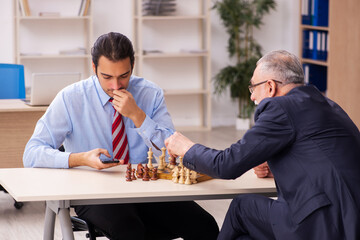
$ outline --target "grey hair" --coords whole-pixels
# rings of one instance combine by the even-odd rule
[[[278,79],[275,79],[281,81],[285,84],[295,83],[296,84],[304,84],[304,74],[302,66],[298,57],[293,54],[288,52],[284,50],[275,50],[277,51],[272,51],[268,53],[258,60],[256,65],[259,66],[261,72],[271,73]]]

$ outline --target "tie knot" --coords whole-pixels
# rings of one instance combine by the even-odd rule
[[[111,98],[110,97],[109,102],[112,102],[113,100],[113,98]]]

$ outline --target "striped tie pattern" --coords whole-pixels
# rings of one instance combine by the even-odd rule
[[[122,115],[117,111],[115,109],[112,126],[112,134],[113,154],[113,158],[117,160],[124,160],[124,163],[127,164],[129,160],[129,152],[127,136],[125,131],[125,127],[124,123],[122,119]],[[112,102],[112,99],[110,99],[110,102]]]

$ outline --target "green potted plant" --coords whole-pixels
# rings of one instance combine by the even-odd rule
[[[250,117],[254,109],[254,105],[250,98],[250,93],[248,87],[249,83],[256,65],[257,60],[262,56],[261,47],[253,37],[253,32],[254,28],[259,29],[262,24],[262,19],[265,14],[276,7],[276,3],[272,0],[219,0],[214,3],[213,9],[216,9],[229,36],[227,48],[230,58],[235,58],[235,65],[227,66],[220,70],[214,79],[215,94],[222,94],[229,86],[232,100],[238,99],[239,113],[237,123],[245,123],[244,127],[240,126],[236,129],[246,129],[250,127]]]

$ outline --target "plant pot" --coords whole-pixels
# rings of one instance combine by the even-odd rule
[[[236,129],[239,130],[246,130],[250,129],[250,119],[248,118],[237,118],[236,121]]]

